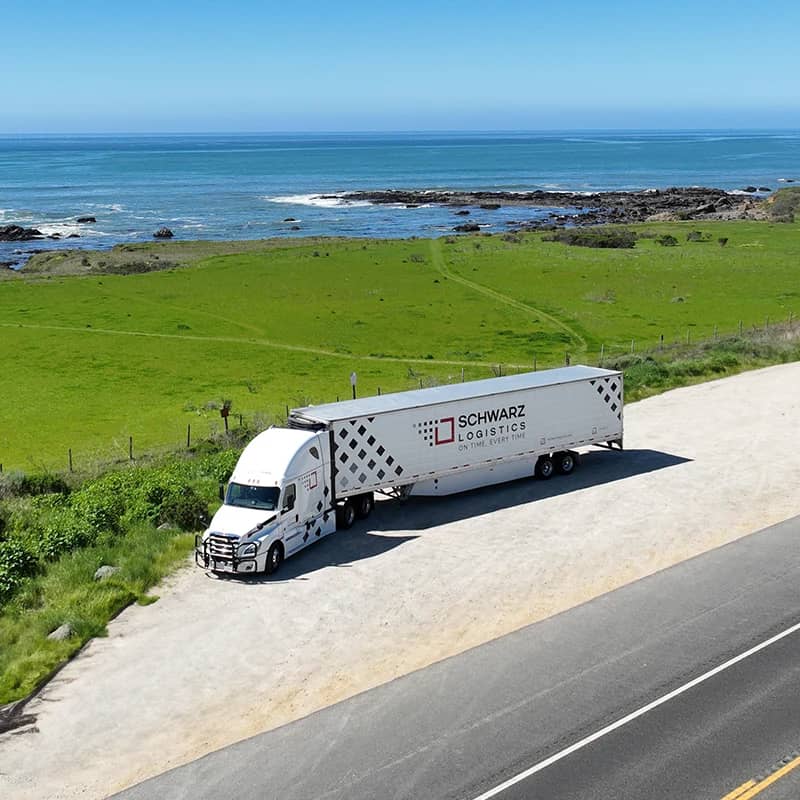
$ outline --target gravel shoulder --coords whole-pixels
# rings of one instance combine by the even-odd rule
[[[545,482],[524,481],[454,497],[380,503],[369,522],[329,538],[286,563],[276,579],[243,582],[214,579],[189,566],[163,585],[156,605],[130,608],[109,626],[109,637],[92,641],[26,708],[36,723],[0,738],[0,796],[18,798],[98,798],[233,742],[298,718],[320,708],[574,606],[600,594],[800,513],[800,448],[796,447],[800,412],[800,364],[789,364],[677,390],[626,408],[626,452],[592,451],[574,476]]]

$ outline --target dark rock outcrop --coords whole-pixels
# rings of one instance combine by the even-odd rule
[[[93,216],[84,216],[76,218],[77,224],[85,224],[96,223],[97,219]]]
[[[733,194],[720,189],[697,187],[672,187],[634,191],[612,191],[589,194],[537,190],[528,192],[412,190],[378,190],[360,191],[334,196],[337,200],[370,202],[376,204],[409,204],[426,203],[460,209],[453,213],[466,216],[465,205],[546,208],[553,209],[548,218],[521,223],[523,228],[540,229],[547,224],[594,225],[609,223],[619,224],[657,220],[691,219],[694,214],[702,214],[710,218],[731,219],[761,218],[763,198]]]
[[[11,225],[0,226],[0,241],[28,241],[45,238],[43,233],[36,228],[24,228],[20,226],[11,224]]]
[[[153,237],[159,239],[169,239],[173,238],[174,234],[168,227],[163,226],[153,233]]]
[[[471,212],[468,210],[457,210],[459,211],[454,211],[455,215],[462,216],[466,216],[470,215]]]
[[[457,232],[477,232],[480,230],[480,226],[476,223],[466,223],[454,226],[453,230]]]

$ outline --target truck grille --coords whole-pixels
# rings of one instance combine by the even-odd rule
[[[221,534],[211,533],[207,540],[207,552],[211,559],[232,561],[238,544],[238,539]]]

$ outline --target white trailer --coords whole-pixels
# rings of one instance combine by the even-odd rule
[[[196,544],[196,563],[213,571],[237,573],[273,572],[284,559],[338,528],[348,528],[372,512],[375,491],[402,497],[451,494],[528,476],[546,479],[557,473],[570,474],[577,464],[576,446],[599,445],[623,447],[623,378],[621,372],[586,366],[575,366],[294,409],[289,415],[287,428],[269,428],[248,444],[238,462],[223,497],[224,503]]]

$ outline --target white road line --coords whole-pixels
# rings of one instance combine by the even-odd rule
[[[586,737],[476,797],[471,800],[488,800],[497,796],[507,789],[517,784],[531,776],[634,720],[734,665],[788,636],[800,630],[800,622],[753,647],[633,712],[602,729]]]

